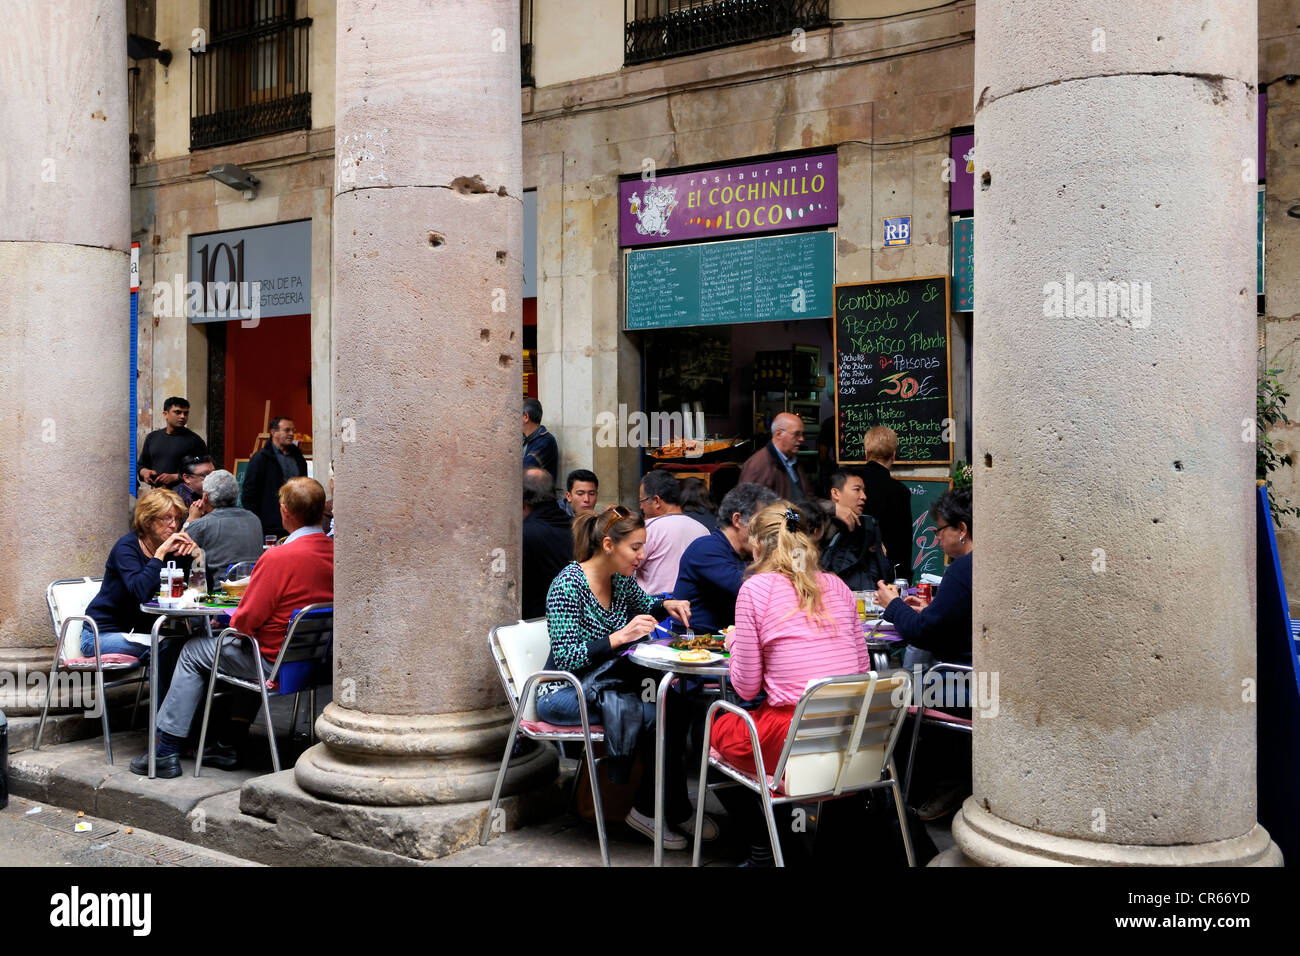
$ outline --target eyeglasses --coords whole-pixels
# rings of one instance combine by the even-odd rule
[[[937,525],[935,529],[936,534],[941,531],[951,528],[953,526],[946,524],[942,525]]]
[[[601,533],[602,538],[606,536],[613,524],[619,520],[628,519],[631,515],[631,511],[624,506],[618,505],[609,508],[606,512],[606,518]]]

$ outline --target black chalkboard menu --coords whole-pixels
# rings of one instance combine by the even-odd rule
[[[898,435],[900,444],[897,460],[900,464],[952,463],[949,283],[947,275],[836,285],[834,326],[837,455],[842,464],[864,463],[863,434],[876,425],[890,426]]]

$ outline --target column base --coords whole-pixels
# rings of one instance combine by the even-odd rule
[[[985,810],[973,796],[967,799],[953,821],[953,836],[959,850],[970,864],[988,866],[1132,866],[1163,867],[1210,866],[1283,866],[1282,852],[1258,823],[1250,832],[1235,838],[1207,843],[1169,846],[1143,846],[1096,842],[1054,835],[1010,823]],[[953,865],[958,862],[954,858],[945,861],[944,865]]]
[[[316,728],[320,743],[303,753],[295,767],[295,781],[302,789],[318,797],[337,802],[381,806],[406,806],[459,803],[490,799],[512,715],[506,706],[485,710],[437,715],[390,716],[349,710],[330,703],[319,718]],[[533,747],[510,764],[502,795],[538,788],[555,776],[557,763],[550,749]]]
[[[44,704],[45,694],[54,653],[54,646],[44,647],[0,648],[0,710],[10,717],[39,715]],[[83,709],[80,700],[73,700],[67,690],[56,684],[56,694],[51,703],[51,713]]]

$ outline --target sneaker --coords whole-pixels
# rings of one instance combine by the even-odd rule
[[[720,831],[715,821],[706,814],[703,819],[701,838],[702,842],[711,842],[717,839]],[[696,818],[694,813],[686,820],[676,825],[688,838],[693,838],[695,833],[695,822]]]
[[[641,813],[633,807],[625,818],[625,822],[629,827],[647,837],[653,842],[654,838],[654,818]],[[678,851],[688,849],[688,839],[670,828],[665,827],[663,835],[663,849]]]

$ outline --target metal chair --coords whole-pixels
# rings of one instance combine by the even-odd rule
[[[200,776],[212,701],[217,680],[248,690],[260,692],[274,771],[280,771],[275,729],[269,706],[269,697],[295,694],[290,730],[293,734],[301,691],[306,688],[309,694],[309,736],[314,740],[315,691],[322,670],[328,660],[332,644],[333,604],[320,603],[294,611],[283,643],[270,672],[263,681],[253,681],[220,672],[221,650],[227,638],[247,640],[252,644],[256,661],[262,658],[260,647],[255,638],[228,627],[217,637],[217,653],[210,673],[194,773],[195,778]]]
[[[749,712],[725,701],[712,702],[707,713],[694,838],[693,865],[699,867],[706,790],[736,785],[745,786],[759,795],[777,867],[784,864],[772,808],[777,803],[810,802],[886,786],[892,791],[909,866],[916,866],[892,753],[905,717],[912,679],[904,670],[881,676],[874,672],[811,681],[796,706],[781,754],[771,775],[767,775],[754,722]],[[727,763],[711,746],[714,721],[720,709],[737,715],[748,727],[756,773],[748,773]],[[730,779],[709,784],[706,777],[711,766]]]
[[[909,758],[902,790],[904,801],[908,799],[922,723],[968,734],[972,733],[972,719],[951,714],[935,708],[928,708],[924,705],[925,691],[930,686],[932,677],[941,677],[945,674],[962,674],[971,675],[973,671],[970,665],[939,662],[934,665],[922,676],[921,691],[915,706],[907,709],[915,714],[914,729],[909,751]]]
[[[493,628],[489,635],[490,650],[514,716],[481,835],[480,846],[488,843],[503,784],[518,734],[523,733],[528,739],[559,742],[583,740],[592,793],[596,824],[604,866],[611,866],[596,770],[597,760],[592,742],[604,740],[603,727],[591,726],[580,682],[571,672],[543,670],[550,651],[549,635],[545,618],[535,618]],[[537,716],[535,688],[538,681],[566,681],[577,691],[581,724],[575,727],[556,726],[539,720]]]
[[[132,726],[147,676],[141,662],[103,661],[100,651],[98,626],[83,612],[99,591],[102,581],[98,576],[58,580],[47,586],[47,600],[56,636],[56,648],[49,675],[44,703],[33,750],[39,751],[52,697],[57,686],[56,673],[94,673],[96,698],[99,702],[107,762],[113,766],[106,688],[135,683],[139,685],[132,717]],[[80,640],[83,624],[92,629],[95,651],[93,659],[82,656]],[[104,683],[104,671],[126,674],[132,672],[139,673]]]

